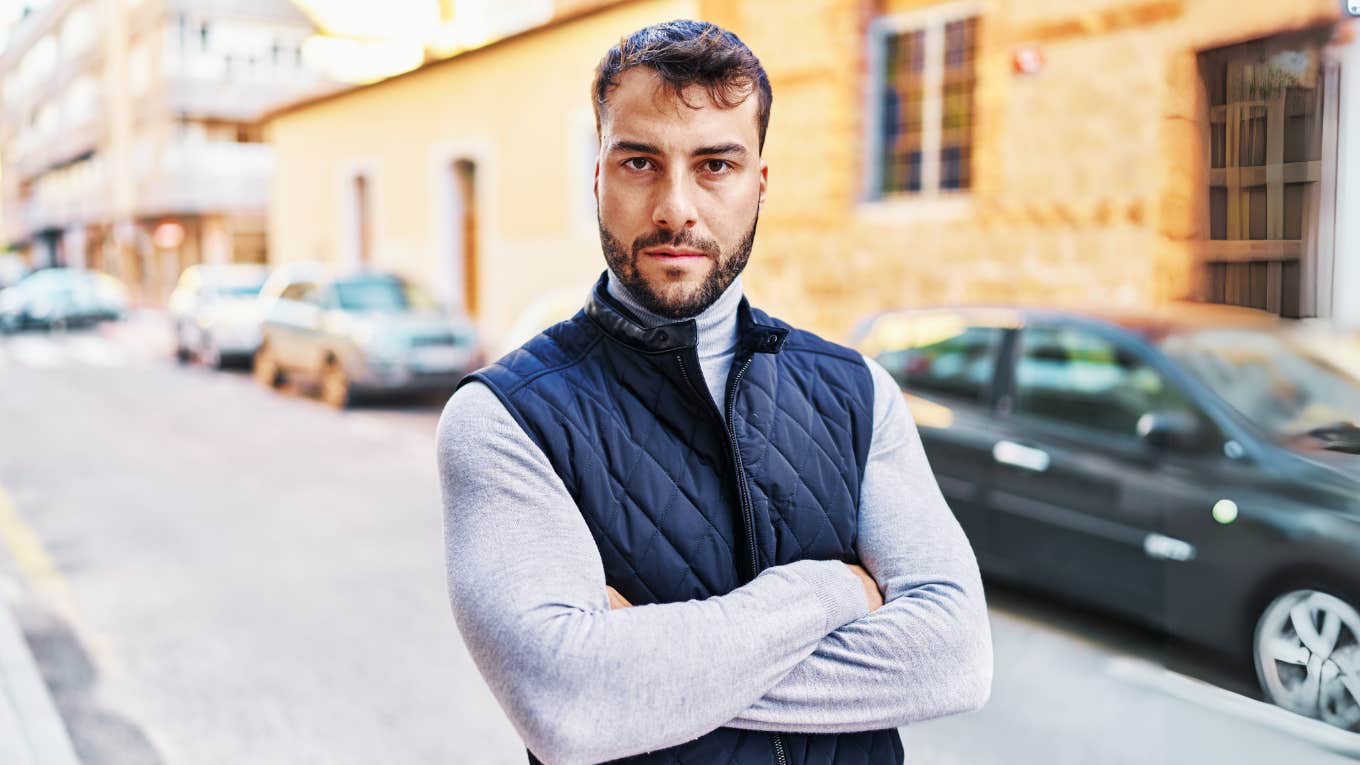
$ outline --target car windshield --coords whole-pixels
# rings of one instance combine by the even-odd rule
[[[433,304],[421,292],[410,285],[398,279],[371,279],[339,282],[335,286],[335,292],[338,305],[342,310],[364,312],[396,312],[428,309]]]
[[[1161,342],[1163,350],[1189,372],[1213,389],[1240,413],[1277,439],[1283,441],[1321,431],[1356,428],[1360,423],[1360,380],[1310,353],[1279,334],[1257,330],[1217,329],[1169,336]]]
[[[252,298],[258,295],[264,283],[240,283],[213,285],[206,288],[207,292],[214,296],[224,298]]]
[[[23,288],[35,294],[63,293],[78,290],[87,290],[95,286],[95,281],[90,275],[79,272],[62,269],[53,269],[35,273],[26,279],[22,284]]]

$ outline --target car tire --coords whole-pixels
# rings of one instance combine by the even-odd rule
[[[175,357],[176,361],[182,364],[187,364],[192,358],[192,354],[189,348],[185,345],[184,341],[182,325],[176,323],[175,330]]]
[[[323,401],[334,409],[346,409],[352,402],[353,394],[351,385],[343,366],[332,358],[326,364],[322,372],[320,394]]]
[[[1360,611],[1356,599],[1320,589],[1300,588],[1285,591],[1266,605],[1257,622],[1252,644],[1254,665],[1265,698],[1275,705],[1346,730],[1360,732]]]
[[[261,345],[254,355],[253,366],[253,376],[264,386],[270,388],[277,388],[283,383],[284,375],[273,355],[272,350],[266,345]]]

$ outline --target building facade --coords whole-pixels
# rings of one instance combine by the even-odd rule
[[[342,268],[369,266],[392,270],[420,283],[455,311],[469,313],[497,347],[526,307],[561,296],[567,305],[582,305],[591,282],[603,270],[591,188],[597,143],[588,93],[594,67],[603,53],[625,33],[658,21],[697,14],[695,3],[684,0],[640,0],[636,2],[559,2],[548,19],[520,32],[381,82],[285,108],[268,117],[266,130],[279,158],[269,217],[270,258],[277,262],[316,260]]]
[[[383,264],[430,284],[454,308],[469,308],[492,339],[504,335],[520,311],[558,290],[582,292],[602,266],[589,189],[595,142],[587,89],[593,66],[610,43],[647,23],[675,17],[704,17],[737,32],[760,57],[773,82],[774,104],[765,153],[771,181],[746,285],[755,300],[777,314],[838,338],[867,312],[890,307],[958,302],[1142,304],[1187,298],[1252,306],[1289,316],[1324,316],[1360,324],[1360,256],[1360,137],[1360,76],[1360,43],[1342,3],[1202,0],[714,0],[675,2],[634,0],[560,12],[536,29],[352,92],[283,110],[269,121],[280,160],[270,220],[271,258]]]
[[[59,265],[100,268],[124,279],[142,303],[159,304],[183,268],[196,262],[265,261],[268,184],[274,169],[273,150],[262,139],[259,117],[267,108],[329,87],[303,64],[301,47],[314,25],[285,0],[49,0],[32,4],[10,32],[0,62],[0,187],[3,191],[0,245],[26,253],[32,266]]]
[[[837,334],[874,308],[959,301],[1138,303],[1187,298],[1252,306],[1289,316],[1325,316],[1360,325],[1360,199],[1360,88],[1360,47],[1343,3],[1327,0],[1276,3],[1259,0],[984,0],[977,2],[818,0],[789,4],[767,0],[701,3],[706,16],[739,32],[764,61],[776,96],[767,148],[772,184],[750,282],[788,315]]]

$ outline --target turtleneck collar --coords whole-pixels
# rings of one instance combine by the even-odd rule
[[[741,281],[739,276],[728,287],[708,308],[692,318],[696,324],[698,343],[697,350],[700,360],[732,353],[739,340],[739,310],[743,297]],[[609,295],[635,315],[647,329],[686,320],[663,317],[644,308],[611,269],[607,269],[606,289]]]

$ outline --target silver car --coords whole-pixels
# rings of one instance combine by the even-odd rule
[[[245,362],[251,360],[260,342],[261,320],[258,303],[259,294],[268,274],[266,267],[250,264],[204,264],[191,266],[183,272],[169,301],[169,310],[174,330],[176,357],[184,363],[195,357],[211,367],[219,368],[230,362]]]
[[[255,377],[272,388],[288,378],[319,386],[322,399],[333,407],[344,408],[360,395],[370,394],[451,391],[462,377],[481,363],[476,335],[469,321],[451,318],[417,287],[394,275],[378,273],[332,276],[315,269],[294,267],[288,273],[270,281],[262,292],[263,336],[254,361]]]

